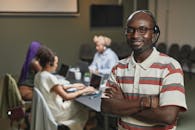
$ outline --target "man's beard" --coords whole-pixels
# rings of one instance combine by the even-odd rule
[[[152,44],[148,46],[144,46],[144,45],[141,47],[136,47],[134,44],[134,42],[143,42],[145,44],[146,41],[142,39],[137,40],[139,39],[135,40],[137,39],[133,40],[127,40],[128,45],[129,45],[132,50],[133,52],[134,50],[134,54],[138,55],[141,54],[147,50],[151,49],[151,47],[152,49],[154,45]]]

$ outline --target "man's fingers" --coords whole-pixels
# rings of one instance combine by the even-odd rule
[[[108,93],[104,93],[104,95],[109,97],[110,98],[114,97],[111,95],[113,94]]]

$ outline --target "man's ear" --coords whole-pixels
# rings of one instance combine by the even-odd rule
[[[152,35],[152,43],[154,44],[157,39],[157,35],[158,34],[154,33]]]
[[[158,40],[160,34],[158,33],[153,33],[152,36],[152,43],[155,44],[156,44],[156,43]]]

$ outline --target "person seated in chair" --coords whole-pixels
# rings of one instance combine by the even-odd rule
[[[110,48],[109,47],[111,43],[111,39],[105,36],[99,35],[101,36],[94,36],[93,40],[96,45],[96,49],[97,51],[94,56],[93,60],[90,66],[89,67],[90,72],[93,73],[99,74],[104,76],[107,77],[110,73],[112,68],[118,61],[119,60],[118,57],[114,51]]]
[[[36,55],[38,50],[40,49],[41,45],[39,42],[35,41],[33,41],[30,45],[28,49],[24,64],[23,65],[19,79],[18,84],[19,90],[23,100],[27,101],[32,100],[33,91],[34,83],[34,77],[37,72],[41,70],[41,66],[40,66],[38,61],[35,59],[35,55]]]
[[[94,88],[89,86],[87,87],[84,85],[80,83],[71,84],[67,85],[62,85],[54,74],[51,73],[55,72],[58,66],[58,58],[50,48],[44,47],[40,53],[38,51],[37,55],[37,59],[39,59],[39,64],[41,65],[42,69],[41,71],[36,74],[34,82],[35,86],[39,89],[46,101],[57,123],[61,124],[65,124],[67,126],[72,130],[83,130],[84,127],[88,118],[88,113],[87,109],[83,106],[74,101],[75,98],[85,93],[94,93],[95,89]],[[70,88],[75,88],[78,90],[74,92],[67,92],[67,88],[68,90]]]
[[[95,54],[92,62],[89,68],[90,73],[94,73],[102,76],[103,78],[103,83],[107,80],[111,72],[113,66],[117,63],[119,59],[117,55],[110,47],[112,40],[108,37],[101,35],[97,36],[95,35],[93,39],[94,44],[95,42],[97,52]],[[103,123],[102,121],[104,117],[100,114],[96,114],[96,117],[95,117],[98,121],[100,125],[103,125]]]

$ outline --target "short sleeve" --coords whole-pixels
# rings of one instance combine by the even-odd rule
[[[167,67],[169,68],[167,72],[168,72],[166,76],[163,80],[162,87],[160,93],[160,106],[164,106],[173,105],[181,107],[184,110],[188,109],[187,108],[185,94],[184,81],[183,72],[181,68],[181,67],[177,61],[173,61],[171,65],[171,66]]]
[[[52,74],[48,74],[48,78],[46,78],[45,84],[47,84],[43,86],[45,86],[47,91],[50,92],[50,91],[54,86],[59,84],[59,81],[56,76]]]

